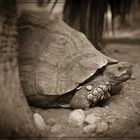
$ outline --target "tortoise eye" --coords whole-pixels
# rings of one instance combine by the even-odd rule
[[[118,71],[124,70],[123,69],[120,65],[118,68]]]

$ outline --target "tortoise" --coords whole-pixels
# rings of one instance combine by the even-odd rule
[[[118,89],[122,83],[126,81],[131,77],[132,71],[132,65],[127,62],[120,62],[103,54],[96,49],[88,40],[84,34],[72,28],[62,21],[52,16],[48,16],[46,12],[24,11],[18,19],[19,45],[19,71],[21,79],[21,83],[29,104],[32,105],[44,108],[57,107],[62,107],[79,108],[84,109],[93,106],[101,100],[105,100],[111,95],[111,91]]]

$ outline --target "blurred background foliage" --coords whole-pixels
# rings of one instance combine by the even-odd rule
[[[114,21],[115,17],[119,17],[119,21],[122,26],[127,26],[128,23],[127,20],[126,16],[130,13],[131,9],[132,1],[134,0],[65,0],[64,4],[63,13],[63,20],[72,27],[84,33],[87,37],[98,50],[101,50],[103,47],[102,39],[103,31],[104,24],[106,28],[108,28],[107,22],[106,25],[105,24],[105,15],[107,12],[109,7],[112,16],[111,21],[112,19],[111,25],[113,33],[114,31]],[[58,1],[59,0],[50,1],[52,0],[38,0],[38,6],[43,7],[47,6],[48,4],[53,2],[53,5],[51,9],[50,8],[51,13],[52,11],[55,7],[57,5]],[[59,1],[59,2],[63,2],[61,1]]]
[[[109,35],[111,38],[116,32],[116,27],[118,28],[125,29],[130,26],[130,20],[133,21],[134,19],[135,14],[138,10],[136,9],[140,9],[140,0],[30,0],[27,2],[24,1],[26,0],[17,0],[17,3],[18,2],[22,5],[26,3],[25,7],[28,9],[32,9],[33,6],[28,3],[32,3],[36,4],[36,10],[37,8],[49,11],[50,14],[55,14],[57,18],[61,18],[63,20],[69,25],[77,30],[78,30],[84,33],[91,42],[98,50],[102,50],[103,49],[105,44],[103,41],[103,36]],[[119,35],[119,36],[123,34],[123,32]]]

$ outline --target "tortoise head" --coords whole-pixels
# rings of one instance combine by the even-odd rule
[[[104,73],[104,74],[108,79],[109,77],[109,79],[112,83],[117,84],[127,81],[129,78],[130,80],[130,78],[132,74],[132,65],[130,63],[126,62],[119,62],[119,63],[111,65],[108,65],[105,70]]]

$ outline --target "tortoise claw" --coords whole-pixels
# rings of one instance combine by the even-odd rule
[[[101,100],[103,100],[105,96],[103,94],[101,97]]]
[[[108,92],[106,93],[107,97],[111,97],[110,93]]]

